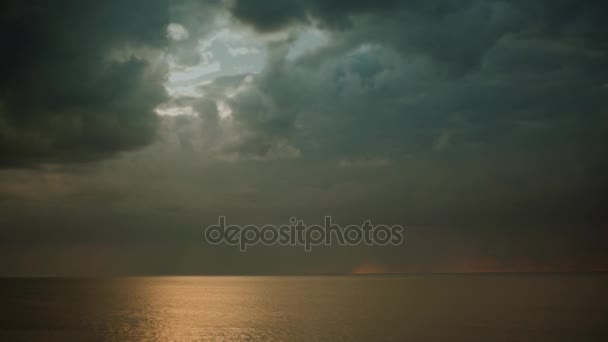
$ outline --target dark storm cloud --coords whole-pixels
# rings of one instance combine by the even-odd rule
[[[40,1],[4,1],[0,7],[0,29],[2,33],[2,52],[0,60],[0,150],[2,166],[34,165],[46,162],[55,162],[93,160],[147,144],[155,138],[156,117],[153,108],[165,99],[163,66],[158,57],[158,51],[166,46],[166,27],[168,20],[168,5],[166,1],[87,1],[63,0],[54,2]]]
[[[319,22],[320,27],[332,30],[346,47],[352,47],[362,43],[386,44],[405,54],[420,53],[428,56],[447,67],[449,72],[457,75],[479,64],[485,50],[489,48],[503,35],[521,29],[519,25],[524,16],[519,9],[507,2],[495,1],[392,1],[310,1],[298,2],[298,6],[291,6],[291,2],[277,0],[254,6],[250,1],[237,1],[231,12],[238,18],[263,32],[284,28],[290,24]]]
[[[294,59],[287,58],[292,39],[270,44],[267,68],[230,102],[234,120],[257,138],[242,142],[238,147],[242,152],[265,154],[275,141],[287,141],[308,157],[387,159],[418,161],[432,160],[436,168],[462,171],[447,180],[432,171],[417,181],[429,185],[436,181],[442,184],[470,183],[485,198],[495,198],[495,202],[463,198],[441,207],[441,212],[474,217],[476,208],[498,221],[514,219],[531,222],[555,222],[576,217],[583,221],[596,222],[606,219],[599,214],[599,205],[607,184],[605,174],[608,164],[603,151],[608,144],[604,131],[608,125],[608,48],[604,41],[607,25],[599,19],[607,7],[600,2],[490,1],[390,2],[307,1],[298,3],[275,1],[253,4],[247,1],[237,1],[232,8],[233,15],[264,33],[284,30],[297,35],[304,26],[317,24],[329,37],[328,45]],[[533,190],[530,184],[546,184],[548,173],[561,180],[551,187]],[[430,201],[438,205],[446,199],[446,193],[427,191]],[[587,205],[573,205],[572,200],[587,199]],[[522,186],[503,187],[505,179]],[[398,198],[397,203],[410,203],[407,198]],[[569,177],[579,174],[585,181],[580,181]],[[470,175],[488,178],[476,182]],[[422,204],[414,200],[410,204],[414,209]],[[466,191],[457,190],[458,196],[466,197]],[[539,209],[522,213],[527,206]],[[502,170],[494,169],[500,163]]]
[[[347,1],[340,0],[326,1],[321,0],[303,1],[296,2],[283,0],[266,1],[262,3],[257,3],[250,1],[240,1],[236,0],[231,9],[233,15],[244,22],[252,25],[260,31],[265,32],[282,29],[286,26],[297,23],[307,22],[317,18],[324,20],[324,23],[332,26],[348,24],[349,16],[353,14],[374,12],[380,13],[395,9],[399,7],[399,1],[393,0],[367,1],[363,0]]]
[[[300,1],[276,0],[260,2],[236,0],[231,9],[233,15],[243,22],[251,25],[261,32],[280,30],[294,24],[307,24],[316,23],[321,27],[332,30],[340,37],[341,43],[351,47],[364,42],[386,44],[405,54],[420,53],[430,57],[447,68],[448,73],[457,76],[479,65],[486,51],[493,47],[496,42],[507,35],[519,33],[563,37],[606,47],[607,26],[602,19],[607,13],[607,6],[600,1],[574,1],[570,0],[554,1],[535,0],[531,1],[507,0],[486,1],[468,0],[416,1],[368,1],[316,0]]]

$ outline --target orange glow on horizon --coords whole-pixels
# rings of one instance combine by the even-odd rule
[[[352,269],[351,273],[356,275],[375,274],[385,274],[392,273],[386,267],[375,264],[362,264]]]

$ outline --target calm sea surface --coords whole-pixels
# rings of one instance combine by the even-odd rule
[[[430,276],[274,277],[176,277],[97,279],[0,279],[0,341],[230,341],[251,340],[274,341],[445,341],[608,341],[608,276],[509,275],[495,276],[434,275]]]

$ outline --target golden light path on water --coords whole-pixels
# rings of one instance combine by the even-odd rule
[[[441,276],[378,276],[252,277],[181,277],[117,279],[104,291],[105,295],[90,303],[97,308],[87,313],[102,324],[96,327],[98,334],[108,341],[236,341],[249,340],[272,341],[364,341],[377,340],[402,341],[487,341],[499,335],[510,341],[572,341],[574,337],[607,336],[608,332],[599,323],[607,312],[608,297],[601,290],[608,278],[599,276],[473,276],[445,275]],[[576,313],[585,311],[585,321]],[[575,321],[577,329],[567,327]]]
[[[177,340],[190,341],[198,340],[202,338],[214,340],[259,338],[261,328],[269,324],[271,318],[254,311],[259,304],[254,301],[262,296],[269,295],[264,288],[263,283],[249,280],[245,278],[205,277],[203,281],[195,277],[178,277],[174,278],[152,278],[133,278],[128,281],[132,311],[130,315],[137,318],[137,323],[132,326],[133,320],[119,320],[118,325],[109,326],[109,335],[126,336],[141,341],[173,341]]]

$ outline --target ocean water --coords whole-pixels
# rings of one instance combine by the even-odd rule
[[[433,275],[425,276],[224,277],[178,277],[94,279],[0,279],[0,341],[310,341],[574,341],[608,341],[608,277],[588,275],[565,276],[561,275]]]

